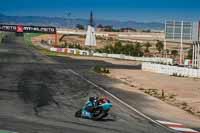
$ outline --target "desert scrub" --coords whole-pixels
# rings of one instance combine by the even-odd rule
[[[185,101],[184,103],[183,101],[182,106],[188,106],[188,105]]]
[[[159,99],[160,95],[159,90],[157,89],[146,89],[142,90],[145,91],[143,92],[154,97],[158,97]]]
[[[104,66],[96,66],[92,69],[96,72],[99,73],[109,74],[110,72],[110,70]]]
[[[169,94],[164,91],[165,90],[153,89],[147,89],[142,88],[138,89],[149,95],[160,99],[164,101],[167,100],[171,100],[171,101],[175,100],[176,95],[174,94]]]
[[[182,102],[176,99],[177,94],[172,94],[168,93],[163,90],[155,89],[151,89],[139,88],[139,90],[149,95],[159,99],[167,103],[175,106],[180,108],[181,109],[186,111],[190,113],[191,114],[195,115],[200,116],[200,111],[198,110],[196,110],[190,106],[187,102]]]
[[[176,96],[176,94],[170,94],[169,97],[170,99],[174,99]]]

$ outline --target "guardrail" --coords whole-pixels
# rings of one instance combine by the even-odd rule
[[[200,69],[196,69],[184,67],[182,67],[167,65],[158,64],[147,62],[143,62],[142,65],[142,70],[144,71],[148,71],[158,73],[169,75],[171,75],[181,77],[189,77],[200,78]]]

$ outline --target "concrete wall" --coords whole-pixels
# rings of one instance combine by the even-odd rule
[[[76,49],[74,48],[56,48],[52,47],[51,46],[50,51],[55,52],[61,53],[65,53],[77,55],[89,55],[89,51]]]
[[[185,77],[191,77],[200,78],[200,69],[197,69],[182,67],[175,66],[165,65],[152,63],[144,62],[142,64],[142,70],[144,71],[148,71],[158,73],[169,75],[173,75]]]
[[[150,62],[160,63],[171,64],[173,63],[173,60],[169,58],[165,58],[153,57],[138,57],[128,56],[121,54],[114,54],[98,53],[94,53],[93,56],[101,57],[112,58],[120,59],[131,60],[137,61]]]
[[[52,47],[51,46],[50,51],[56,52],[67,53],[71,54],[86,55],[90,55],[98,57],[111,58],[119,59],[130,60],[136,61],[151,62],[157,63],[172,64],[173,62],[173,60],[169,58],[165,58],[153,57],[149,58],[151,57],[138,57],[128,56],[121,54],[114,54],[100,53],[96,53],[90,54],[90,52],[86,50],[82,50],[71,48],[56,48]]]

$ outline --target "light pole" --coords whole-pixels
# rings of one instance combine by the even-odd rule
[[[200,68],[200,49],[199,42],[197,42],[197,68]]]
[[[192,67],[195,67],[195,62],[194,64],[195,60],[194,62],[195,58],[195,43],[193,43],[193,47],[192,58]]]
[[[164,47],[165,57],[167,60],[167,53],[168,55],[167,51],[167,47],[166,36],[166,19],[165,21],[165,32],[164,30],[165,34],[164,41]]]
[[[180,63],[182,66],[183,62],[183,20],[181,23],[181,41],[180,54]]]

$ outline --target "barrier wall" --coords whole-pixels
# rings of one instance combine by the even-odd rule
[[[172,64],[173,62],[173,60],[169,58],[165,58],[153,57],[138,57],[128,56],[121,54],[114,54],[98,53],[94,53],[93,56],[102,57],[106,57],[120,59],[132,60],[136,61],[151,62],[157,63]]]
[[[165,58],[153,57],[138,57],[128,56],[121,54],[115,54],[99,53],[94,53],[91,55],[98,57],[112,58],[119,59],[131,60],[135,61],[150,62],[159,63],[168,64],[172,64],[173,62],[173,60],[169,58]],[[73,54],[84,55],[90,55],[90,52],[86,50],[81,50],[73,48],[57,48],[52,47],[51,46],[50,51],[56,52],[67,53]]]
[[[50,51],[54,52],[58,52],[63,53],[73,54],[78,55],[76,54],[81,55],[89,55],[89,51],[85,50],[81,50],[73,48],[58,48],[52,47],[51,46]]]
[[[187,77],[191,77],[200,78],[200,69],[196,69],[183,67],[174,66],[166,65],[151,63],[147,62],[143,62],[142,65],[142,70],[144,71],[148,71],[158,73],[170,75],[173,75]]]

